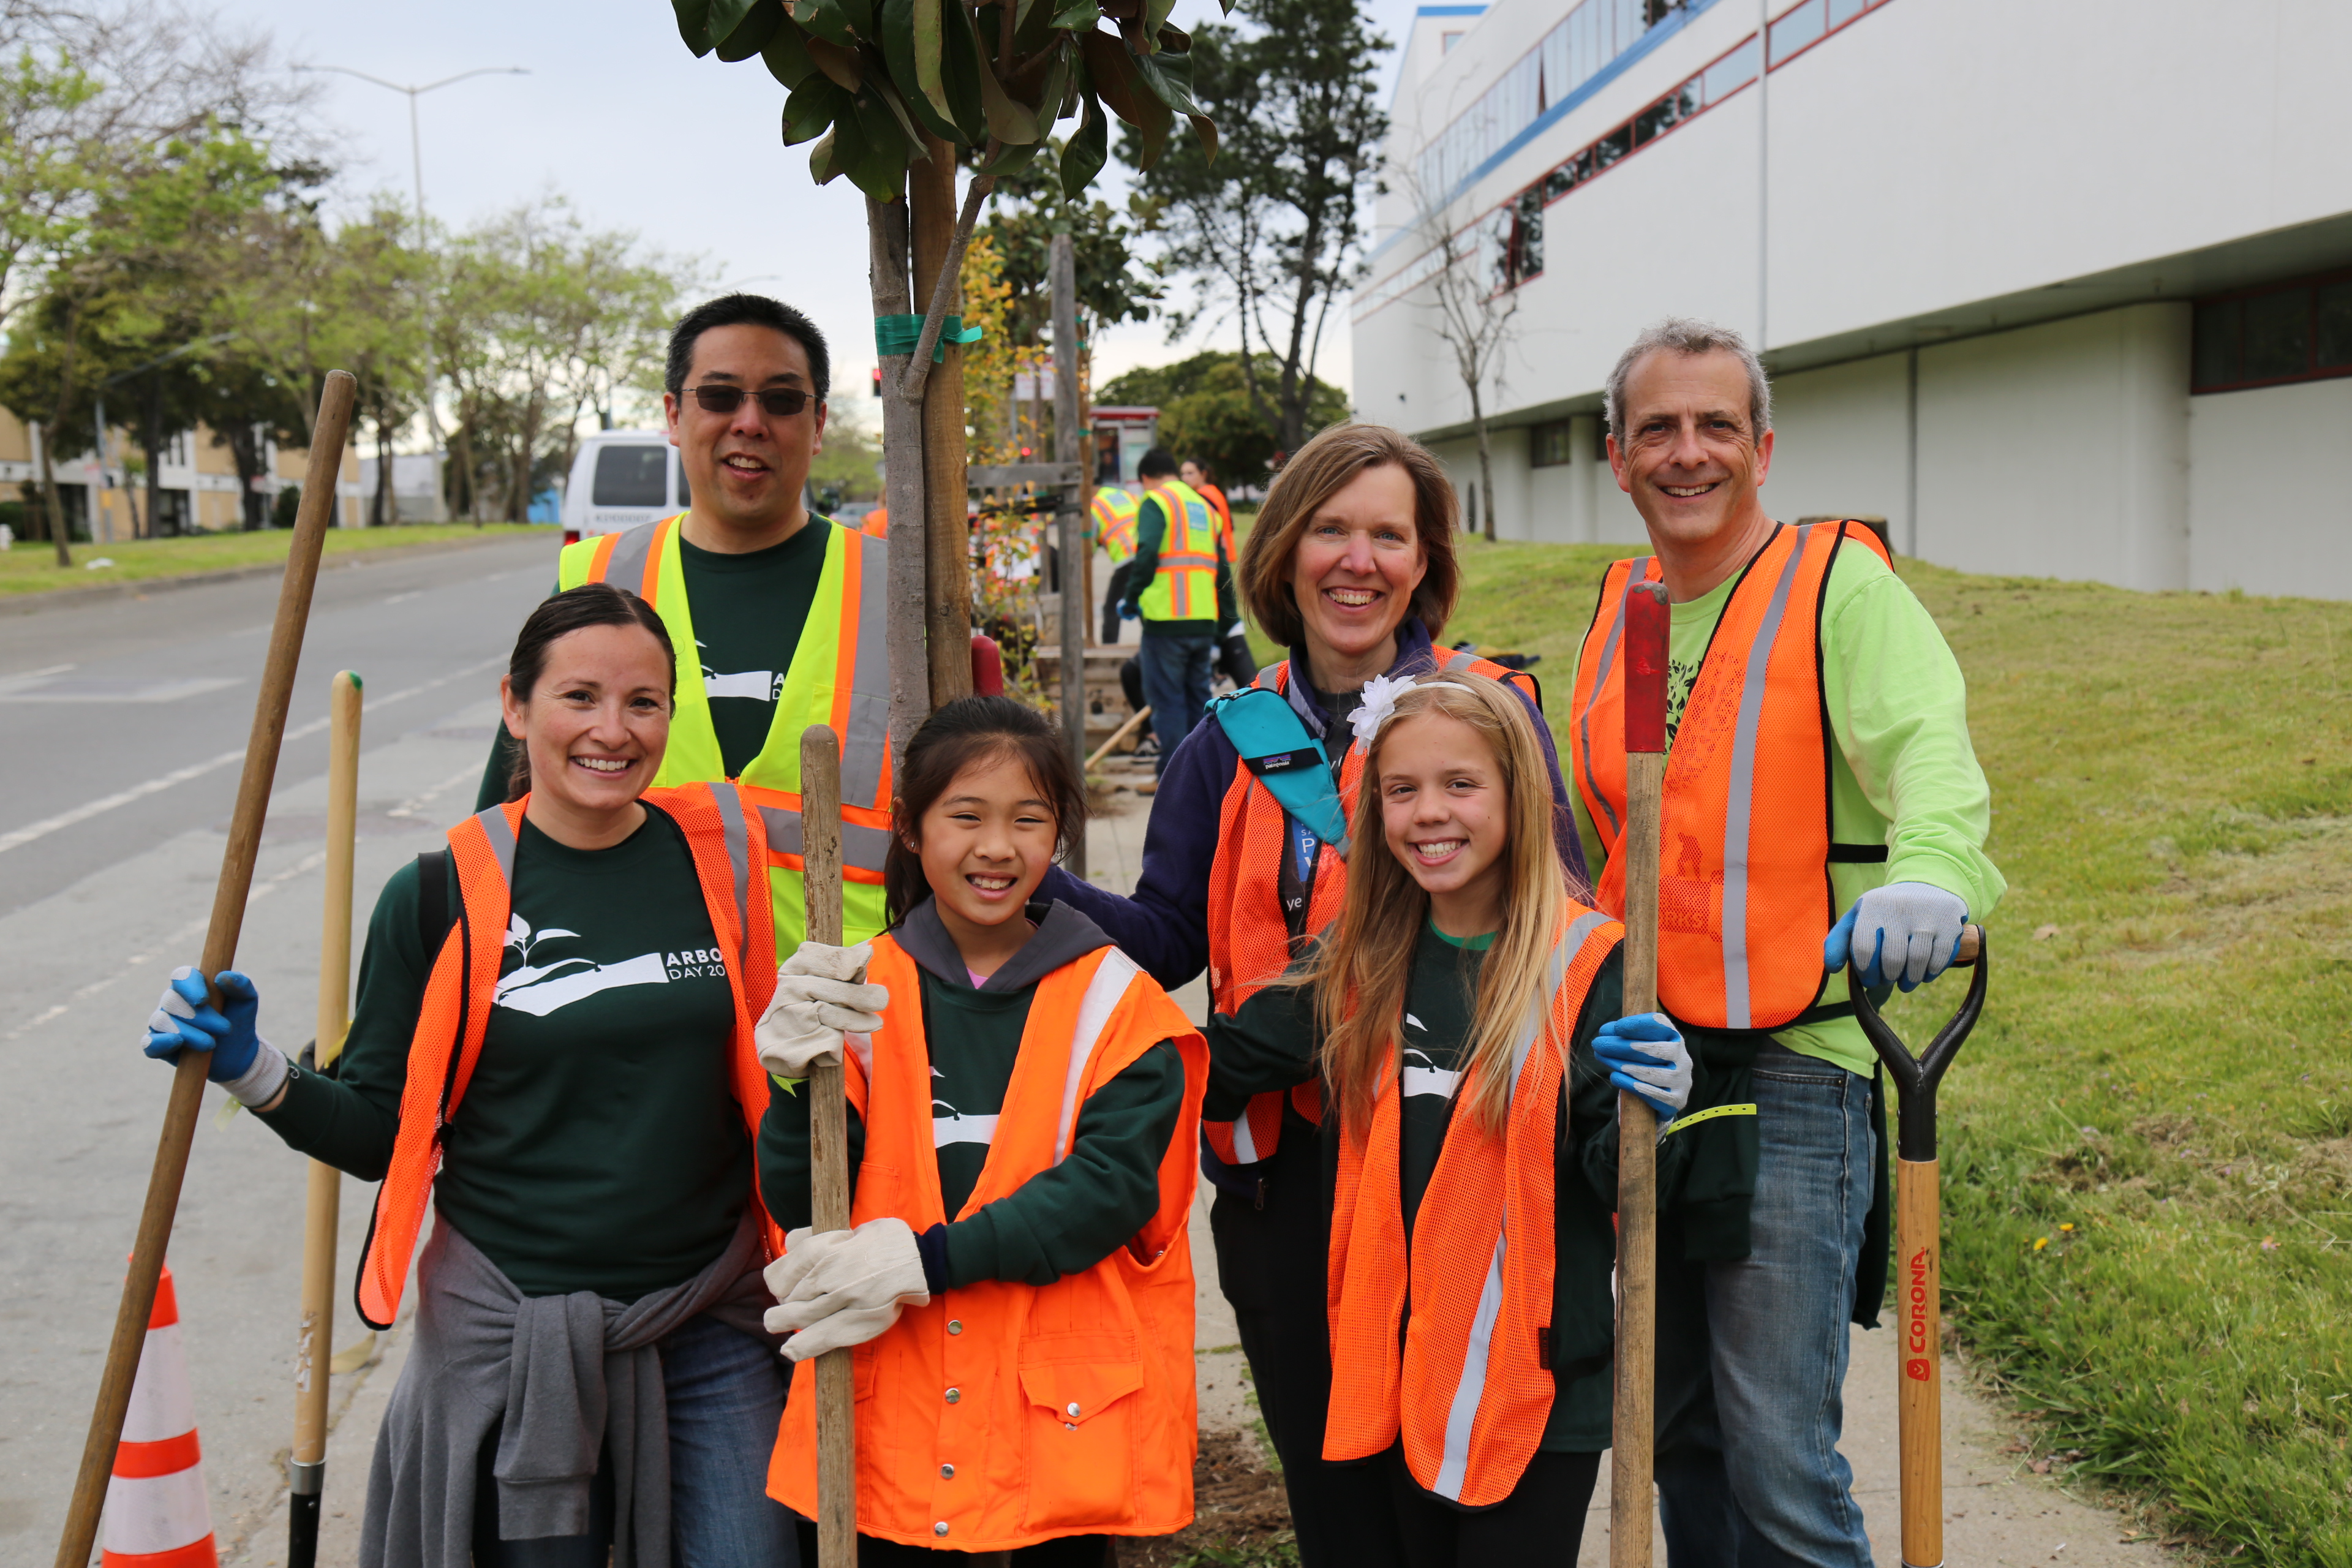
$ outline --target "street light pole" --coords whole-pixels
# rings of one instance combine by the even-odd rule
[[[493,74],[530,74],[525,68],[479,68],[422,85],[400,84],[347,67],[295,65],[294,70],[343,74],[408,96],[412,135],[412,166],[419,251],[426,246],[426,216],[422,183],[418,99],[425,93],[476,77]],[[446,521],[441,468],[442,437],[435,398],[437,378],[428,310],[425,346],[424,413],[428,433],[433,476],[430,521]]]

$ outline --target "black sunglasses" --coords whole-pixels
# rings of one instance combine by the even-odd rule
[[[696,399],[706,411],[719,415],[731,415],[740,408],[747,395],[755,396],[764,413],[772,417],[790,417],[799,415],[814,397],[812,393],[799,389],[764,389],[749,395],[745,388],[716,383],[686,389],[687,395]]]

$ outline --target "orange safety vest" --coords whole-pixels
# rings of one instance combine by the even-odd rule
[[[441,1163],[444,1131],[458,1113],[483,1047],[509,922],[516,840],[529,795],[458,822],[447,834],[462,910],[433,963],[409,1050],[394,1151],[375,1203],[357,1275],[354,1303],[362,1321],[381,1331],[395,1321],[415,1247]],[[747,1130],[754,1140],[768,1100],[767,1077],[757,1058],[752,1032],[772,993],[777,962],[771,909],[756,873],[766,849],[763,825],[732,784],[718,784],[649,789],[639,798],[676,821],[688,844],[725,965],[736,1012],[730,1077]],[[761,1205],[755,1185],[749,1200],[763,1223],[770,1258],[782,1250],[782,1237]]]
[[[1192,1135],[1207,1073],[1206,1045],[1182,1013],[1126,955],[1107,945],[1039,981],[982,1176],[960,1214],[946,1215],[938,1177],[929,1065],[917,965],[887,934],[876,940],[868,976],[896,999],[866,1049],[851,1051],[845,1085],[866,1131],[851,1222],[897,1215],[917,1232],[975,1213],[1066,1157],[1084,1100],[1162,1039],[1176,1041],[1188,1074],[1184,1108],[1159,1170],[1160,1206],[1143,1230],[1095,1266],[1044,1287],[985,1280],[936,1296],[855,1352],[857,1529],[862,1535],[950,1551],[991,1553],[1073,1534],[1162,1535],[1191,1522],[1196,1425],[1192,1272],[1187,1226],[1195,1179]],[[814,1378],[795,1376],[769,1472],[768,1493],[805,1517],[816,1516]]]
[[[1231,506],[1223,489],[1213,484],[1197,487],[1197,492],[1213,506],[1221,518],[1221,535],[1227,562],[1237,572],[1239,565],[1239,557],[1235,541]]]
[[[887,538],[887,507],[877,506],[865,514],[859,524],[859,531],[872,537]]]
[[[1239,763],[1223,804],[1209,889],[1209,975],[1213,1010],[1234,1014],[1255,992],[1280,977],[1304,947],[1294,948],[1280,901],[1280,858],[1290,852],[1286,814],[1268,790],[1257,786],[1246,763]],[[1279,1144],[1284,1094],[1272,1091],[1253,1097],[1236,1121],[1203,1121],[1202,1131],[1211,1152],[1224,1165],[1244,1165],[1272,1158]],[[1337,920],[1344,900],[1346,860],[1335,845],[1320,845],[1303,933],[1309,941]],[[1440,673],[1469,672],[1508,682],[1533,699],[1538,696],[1534,678],[1458,650],[1432,649]],[[1352,745],[1341,761],[1338,794],[1351,824],[1360,782],[1363,752]],[[1320,1079],[1296,1086],[1287,1095],[1307,1121],[1321,1122]],[[1286,692],[1291,663],[1286,658],[1261,669],[1253,685]]]
[[[1593,978],[1625,934],[1620,923],[1571,901],[1550,963],[1551,1001],[1539,1035],[1532,1026],[1516,1045],[1506,1133],[1499,1140],[1458,1114],[1450,1125],[1408,1245],[1401,1196],[1401,1103],[1395,1047],[1366,1133],[1342,1136],[1328,1261],[1328,1314],[1332,1351],[1331,1391],[1323,1454],[1327,1461],[1370,1458],[1402,1440],[1408,1468],[1422,1488],[1466,1508],[1489,1507],[1509,1497],[1539,1443],[1552,1406],[1556,1384],[1544,1352],[1551,1328],[1557,1241],[1554,1227],[1555,1125],[1567,1055]]]
[[[1662,813],[1658,984],[1661,1005],[1677,1019],[1713,1029],[1769,1030],[1786,1026],[1815,1005],[1825,982],[1820,943],[1837,916],[1828,867],[1833,858],[1884,859],[1884,847],[1832,845],[1828,724],[1819,662],[1822,601],[1837,552],[1850,540],[1888,559],[1874,532],[1852,521],[1778,526],[1734,585],[1685,705],[1665,772]],[[1581,644],[1570,726],[1570,775],[1608,858],[1595,897],[1603,909],[1622,912],[1625,868],[1618,849],[1626,811],[1626,755],[1623,743],[1623,661],[1617,658],[1628,584],[1659,575],[1654,556],[1614,562],[1606,574],[1594,619]]]

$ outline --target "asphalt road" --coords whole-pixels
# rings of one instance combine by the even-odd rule
[[[0,618],[0,1563],[48,1561],[69,1493],[171,1075],[138,1054],[135,1038],[170,967],[194,960],[208,914],[278,584],[267,577]],[[262,1032],[291,1052],[311,1035],[321,913],[326,696],[334,671],[354,668],[366,681],[355,918],[362,931],[383,879],[470,807],[495,714],[496,680],[520,620],[552,583],[557,540],[550,537],[338,569],[321,574],[239,960],[263,990]],[[291,1436],[290,1364],[299,1282],[304,1165],[249,1117],[218,1123],[219,1091],[209,1090],[172,1247],[215,1524],[225,1556],[263,1520],[283,1484],[279,1461]],[[346,1182],[338,1289],[347,1283],[373,1189]],[[331,1501],[355,1502],[365,1478],[351,1469],[329,1477]],[[339,1306],[339,1343],[359,1335],[347,1300]]]

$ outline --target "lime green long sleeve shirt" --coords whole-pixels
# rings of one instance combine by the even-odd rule
[[[1931,616],[1894,573],[1865,547],[1841,549],[1830,572],[1821,619],[1824,698],[1835,742],[1830,770],[1833,839],[1839,843],[1886,844],[1889,857],[1884,864],[1834,863],[1829,868],[1840,913],[1873,887],[1898,881],[1926,882],[1963,899],[1974,921],[1988,918],[2007,889],[2003,877],[1984,852],[1991,815],[1990,790],[1968,733],[1965,678]],[[1737,574],[1700,598],[1671,606],[1669,748],[1709,642],[1738,580]],[[1857,1022],[1849,1016],[1780,1031],[1774,1038],[1788,1048],[1868,1075],[1876,1059]],[[1570,792],[1588,864],[1597,881],[1607,856],[1580,792]],[[1847,1000],[1845,975],[1832,975],[1821,999],[1825,1005]]]

